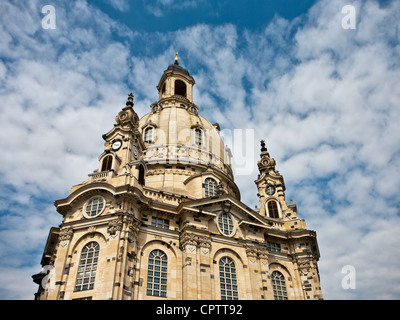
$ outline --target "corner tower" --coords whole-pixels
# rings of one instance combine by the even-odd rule
[[[276,169],[276,162],[274,158],[271,158],[265,145],[264,139],[261,142],[261,150],[260,159],[257,164],[260,172],[257,179],[255,181],[258,191],[257,197],[258,196],[260,200],[260,207],[259,214],[264,217],[284,221],[287,229],[296,229],[305,228],[305,224],[304,220],[297,217],[297,208],[291,199],[289,205],[286,201],[285,196],[285,191],[286,189],[283,177]]]

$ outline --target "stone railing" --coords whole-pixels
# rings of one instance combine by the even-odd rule
[[[92,180],[105,179],[110,178],[112,177],[114,172],[113,170],[108,170],[110,171],[95,172],[88,175],[91,179]]]

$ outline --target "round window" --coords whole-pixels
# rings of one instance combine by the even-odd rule
[[[234,230],[234,226],[233,221],[229,213],[220,213],[218,217],[218,225],[221,232],[223,234],[227,236],[231,236],[232,235]]]
[[[99,215],[104,209],[104,207],[105,201],[103,197],[94,197],[88,201],[85,207],[85,211],[84,212],[86,217],[94,217]]]

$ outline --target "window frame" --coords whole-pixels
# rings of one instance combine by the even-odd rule
[[[271,282],[273,291],[273,295],[275,300],[288,300],[287,288],[286,283],[285,276],[280,272],[276,270],[274,270],[271,274]]]
[[[220,258],[218,265],[220,290],[221,300],[239,300],[238,279],[237,274],[236,269],[237,271],[236,265],[233,259],[227,256],[225,256]]]
[[[145,169],[142,163],[141,163],[137,166],[138,172],[138,182],[139,184],[144,186],[145,184]]]
[[[267,242],[267,250],[271,252],[276,252],[280,253],[281,251],[281,244],[279,243],[268,241]]]
[[[214,178],[208,177],[204,179],[204,194],[206,198],[209,197],[217,196],[217,191],[218,183]],[[210,184],[212,181],[213,186],[212,189],[214,190],[210,190]],[[210,181],[210,183],[207,182]]]
[[[79,292],[94,289],[96,275],[100,252],[100,245],[95,241],[91,241],[84,246],[81,251],[76,277],[74,289],[74,292]]]
[[[165,252],[158,249],[155,249],[150,252],[148,260],[148,266],[146,292],[146,296],[152,296],[164,298],[167,298],[168,269],[168,258]]]
[[[222,235],[229,237],[233,236],[235,232],[235,226],[234,221],[231,214],[226,212],[220,212],[217,216],[217,224],[218,228]]]
[[[274,200],[276,199],[271,199],[266,201],[266,210],[268,214],[268,217],[275,219],[279,219],[280,217],[280,210],[278,201]],[[270,209],[270,204],[273,205],[274,203],[274,209],[272,206]],[[275,215],[276,212],[276,217]]]
[[[201,147],[203,144],[203,130],[199,128],[195,128],[194,131],[194,144],[199,147]]]
[[[157,217],[152,216],[151,226],[164,229],[169,229],[169,221],[170,220]]]
[[[150,127],[145,128],[144,133],[144,142],[147,143],[152,143],[154,140],[153,136],[153,132],[154,128],[152,126],[148,126]]]
[[[113,158],[114,157],[110,154],[107,154],[102,160],[101,172],[109,171],[112,170]]]
[[[94,218],[100,215],[104,212],[106,204],[105,198],[99,195],[97,195],[95,196],[90,198],[85,204],[83,209],[83,213],[84,217],[89,218],[87,219]],[[93,209],[92,208],[93,205],[92,202],[97,199],[98,199],[102,201],[101,209],[100,210],[97,208],[95,214],[91,214]],[[90,213],[88,213],[88,208],[90,205]],[[98,204],[97,202],[96,205],[98,208]]]

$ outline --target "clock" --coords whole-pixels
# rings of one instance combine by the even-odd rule
[[[121,140],[117,140],[113,142],[112,146],[112,150],[115,151],[119,150],[122,145],[122,141]]]
[[[132,149],[133,151],[134,156],[137,157],[138,153],[138,149],[136,145],[133,145]]]
[[[263,167],[264,166],[268,166],[269,162],[269,160],[267,159],[263,159],[262,162]]]
[[[275,187],[271,185],[268,185],[266,189],[266,193],[269,195],[273,195],[275,192]]]

